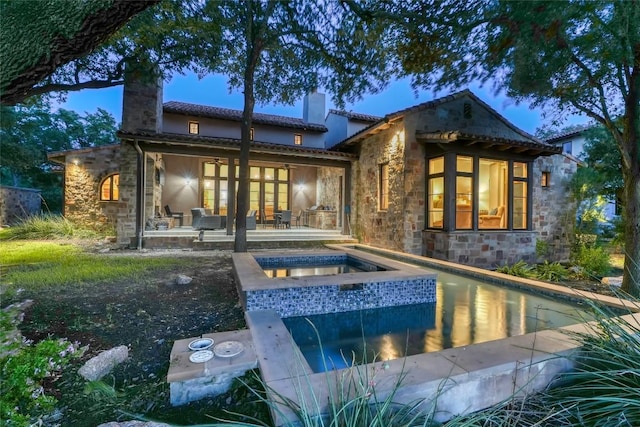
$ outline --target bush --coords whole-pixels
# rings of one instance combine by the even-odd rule
[[[564,417],[569,425],[615,426],[626,426],[637,425],[640,415],[640,341],[638,337],[640,330],[637,321],[621,317],[609,310],[594,306],[595,322],[586,324],[589,329],[586,333],[569,334],[582,342],[582,348],[577,356],[575,369],[560,376],[555,383],[556,387],[552,387],[544,396],[548,407],[565,408]],[[635,309],[639,308],[636,303]]]
[[[0,335],[3,339],[0,348],[0,411],[1,425],[27,426],[39,423],[43,417],[53,410],[57,401],[54,397],[46,394],[43,385],[45,379],[51,380],[57,377],[64,366],[68,364],[71,359],[81,356],[81,352],[77,344],[73,344],[64,339],[48,339],[41,341],[34,345],[27,341],[23,341],[7,338],[11,336],[17,337],[17,330],[11,314],[3,310],[0,313]]]
[[[537,240],[536,243],[536,249],[535,247],[537,257],[540,258],[546,257],[549,253],[549,245],[547,241],[541,240]]]
[[[534,267],[521,260],[510,266],[506,265],[497,269],[496,271],[501,273],[508,274],[514,276],[526,278],[536,278],[536,273]]]
[[[569,277],[569,271],[563,266],[559,262],[550,263],[546,261],[542,264],[537,265],[536,270],[536,275],[539,279],[548,281],[557,282],[561,282]]]
[[[93,238],[105,236],[107,234],[113,234],[113,230],[108,228],[96,231],[76,224],[62,216],[54,215],[41,215],[27,218],[15,226],[4,229],[0,234],[0,240],[35,240],[44,239],[49,240],[56,239],[79,238]]]
[[[606,275],[611,270],[610,255],[608,251],[600,247],[592,247],[581,245],[576,249],[572,255],[572,262],[583,270],[586,274],[600,278]]]

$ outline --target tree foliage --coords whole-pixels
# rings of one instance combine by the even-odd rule
[[[59,175],[55,174],[47,160],[47,153],[117,143],[116,132],[116,121],[106,110],[99,109],[94,113],[87,113],[83,116],[73,111],[62,109],[53,112],[47,102],[39,100],[35,103],[12,107],[2,106],[0,112],[0,138],[2,142],[0,162],[0,182],[5,185],[39,188],[50,210],[58,212],[61,207],[61,180]]]
[[[4,105],[12,105],[40,92],[33,88],[66,63],[84,57],[108,38],[133,16],[159,2],[161,0],[87,0],[83,1],[59,0],[14,0],[0,2],[0,56],[2,64],[2,72],[0,76],[0,99]]]
[[[235,251],[246,251],[246,216],[249,206],[249,160],[250,142],[249,133],[256,101],[290,103],[316,88],[323,87],[330,92],[337,104],[341,104],[346,100],[354,100],[366,92],[375,92],[385,85],[390,75],[382,36],[386,30],[383,25],[367,22],[338,0],[323,1],[303,0],[280,2],[261,0],[241,1],[207,1],[201,12],[197,32],[202,35],[204,53],[196,58],[201,73],[218,72],[227,75],[230,90],[242,90],[244,94],[244,106],[241,127],[241,144],[236,219]],[[210,37],[211,34],[221,34],[220,38]]]
[[[587,115],[606,129],[620,154],[627,222],[625,233],[625,272],[623,289],[640,295],[640,176],[640,24],[640,1],[526,1],[466,2],[425,0],[407,5],[401,2],[380,4],[370,14],[380,16],[395,14],[399,17],[395,26],[397,51],[405,74],[413,76],[415,86],[446,87],[464,85],[474,80],[493,81],[498,89],[504,89],[509,96],[520,101],[532,101],[534,106],[540,106],[563,115],[575,113]]]

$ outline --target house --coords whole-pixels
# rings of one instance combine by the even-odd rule
[[[551,145],[562,147],[562,152],[580,159],[585,151],[584,146],[586,142],[586,132],[590,130],[592,126],[584,125],[568,131],[561,132],[546,139],[545,142]],[[620,215],[622,208],[618,200],[613,201],[608,201],[604,206],[602,212],[606,221],[611,221]]]
[[[332,229],[355,236],[365,243],[487,268],[523,259],[534,261],[536,240],[545,239],[559,259],[567,258],[573,217],[561,179],[575,171],[575,162],[560,154],[560,149],[541,141],[514,126],[475,95],[467,90],[380,117],[334,110],[325,115],[325,96],[316,92],[305,96],[302,119],[254,113],[250,165],[250,209],[256,213],[258,223],[270,223],[276,211],[287,210],[303,214],[305,226]],[[65,166],[65,215],[87,221],[105,221],[115,223],[120,243],[129,245],[144,241],[152,219],[165,214],[164,206],[183,213],[183,228],[191,225],[190,208],[202,207],[224,218],[227,234],[232,234],[237,184],[241,111],[177,102],[162,103],[162,84],[150,85],[129,82],[124,88],[123,119],[119,146],[51,153],[49,158]]]

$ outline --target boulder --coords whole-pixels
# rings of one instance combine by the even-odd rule
[[[604,277],[601,281],[602,284],[611,286],[620,287],[621,287],[623,279],[623,276],[619,276],[617,277]]]
[[[175,284],[180,285],[188,285],[193,280],[191,277],[184,275],[180,274],[176,277],[175,282]]]
[[[98,380],[109,373],[113,368],[127,359],[128,355],[128,347],[123,345],[102,352],[89,360],[77,371],[84,378],[89,381],[94,381]]]

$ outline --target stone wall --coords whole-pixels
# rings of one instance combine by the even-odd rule
[[[342,183],[344,174],[344,170],[340,168],[324,167],[317,168],[317,180],[316,187],[317,191],[316,198],[316,203],[318,206],[331,207],[332,210],[340,210],[341,203],[340,196],[342,193]]]
[[[138,154],[135,148],[130,144],[121,144],[119,160],[121,169],[120,180],[120,198],[119,209],[117,215],[117,243],[124,245],[129,245],[135,242],[136,234],[136,203],[137,175],[137,158]]]
[[[41,197],[40,190],[35,189],[23,188],[4,186],[0,186],[0,226],[14,224],[30,216],[41,214]]]
[[[530,263],[534,263],[536,259],[535,249],[536,231],[519,231],[505,232],[501,231],[483,232],[476,231],[468,232],[446,232],[426,230],[422,233],[423,239],[423,256],[484,268],[492,269],[507,264],[512,264],[520,260]]]
[[[66,157],[65,176],[64,215],[70,220],[93,228],[102,229],[106,227],[114,227],[121,205],[121,196],[119,201],[100,201],[100,185],[104,178],[113,174],[120,173],[119,154],[119,145],[110,145],[83,150],[79,150]]]
[[[571,244],[574,232],[576,212],[576,204],[567,184],[577,169],[577,161],[570,156],[562,154],[546,157],[540,157],[534,161],[532,182],[533,188],[533,205],[532,226],[537,232],[537,238],[547,243],[549,251],[548,256],[544,258],[553,261],[565,261],[569,259]],[[541,187],[541,179],[542,171],[550,172],[550,182],[548,187]]]
[[[411,130],[405,130],[404,121],[399,121],[387,129],[369,137],[360,147],[359,160],[354,164],[352,193],[356,202],[352,210],[353,232],[363,243],[416,254],[421,254],[421,233],[424,223],[424,157],[421,146],[412,139],[405,140],[405,135],[412,135]],[[380,210],[378,200],[380,165],[385,163],[389,164],[389,204],[387,210]]]

